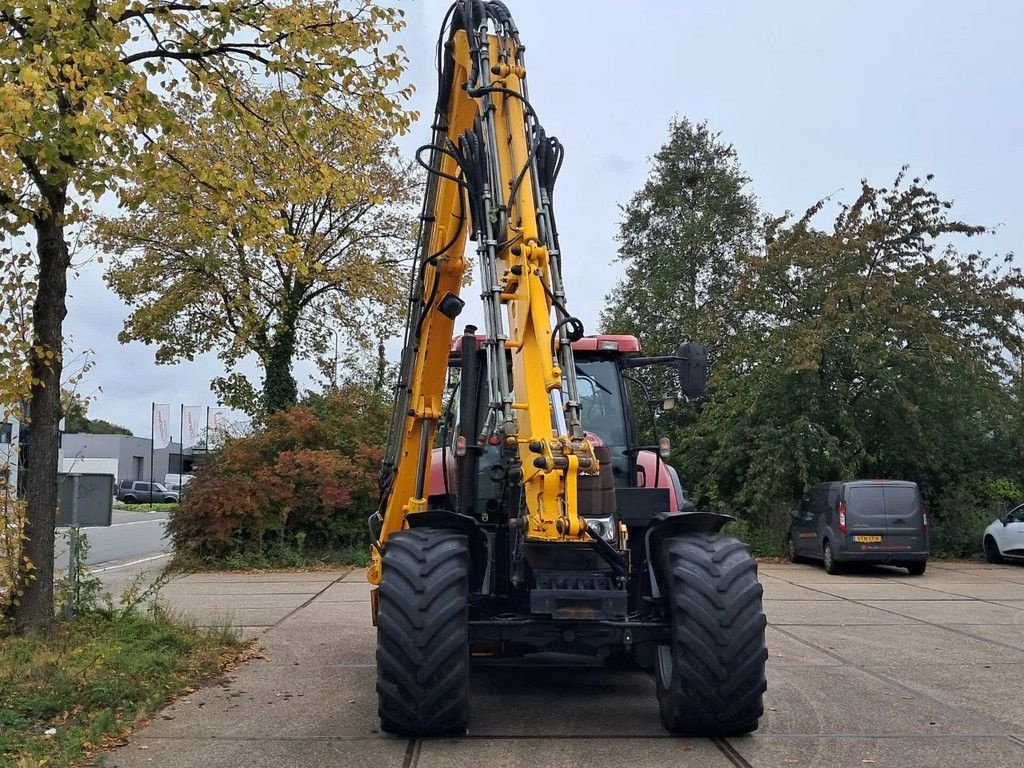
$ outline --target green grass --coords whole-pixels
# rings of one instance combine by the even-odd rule
[[[350,546],[332,549],[306,549],[293,545],[275,545],[258,549],[254,547],[232,551],[219,558],[195,558],[176,553],[169,567],[177,571],[224,570],[254,570],[315,569],[341,567],[367,567],[370,562],[369,546]]]
[[[218,672],[227,658],[240,653],[243,647],[229,628],[214,630],[200,629],[177,623],[160,611],[147,616],[134,611],[122,613],[97,613],[59,624],[51,637],[44,639],[0,635],[0,765],[23,766],[69,766],[83,760],[92,752],[126,733],[137,719],[160,709],[170,698]],[[56,728],[55,735],[45,735],[49,728]]]
[[[178,509],[179,504],[175,503],[157,503],[151,504],[147,503],[131,504],[118,501],[113,502],[113,509],[122,511],[143,512],[147,512],[151,511],[158,512],[170,512]]]

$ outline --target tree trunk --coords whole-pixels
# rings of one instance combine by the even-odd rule
[[[62,373],[62,326],[66,313],[67,273],[70,261],[63,225],[65,194],[61,191],[52,194],[49,209],[35,219],[39,263],[37,295],[33,307],[33,332],[35,348],[31,356],[32,382],[29,409],[29,446],[26,476],[27,517],[25,555],[32,564],[20,603],[14,610],[16,630],[21,633],[40,634],[50,631],[54,620],[53,588],[54,576],[54,524],[58,498],[57,475],[58,469],[59,423],[61,416],[60,389]]]
[[[383,391],[385,383],[386,365],[385,345],[383,340],[379,340],[377,352],[378,354],[376,375],[374,383],[374,389],[377,393]]]
[[[268,415],[295,405],[297,401],[297,385],[292,375],[291,368],[296,346],[296,326],[298,319],[298,311],[285,310],[277,326],[270,346],[264,359],[265,373],[263,397],[265,410]]]

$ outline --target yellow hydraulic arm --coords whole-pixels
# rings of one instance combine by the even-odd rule
[[[382,471],[382,498],[368,581],[380,584],[382,552],[390,535],[408,526],[408,517],[426,511],[432,446],[439,421],[455,319],[464,304],[458,296],[467,270],[466,239],[475,240],[483,303],[489,408],[479,440],[497,442],[519,460],[525,510],[509,510],[508,518],[529,539],[584,542],[588,538],[577,508],[576,480],[580,472],[598,471],[594,455],[581,430],[575,372],[570,341],[582,334],[582,327],[565,309],[557,234],[551,203],[553,182],[561,162],[561,145],[546,136],[528,99],[523,48],[508,10],[500,1],[461,0],[453,5],[444,24],[451,25],[447,43],[439,53],[439,93],[431,142],[417,154],[428,175],[420,228],[418,254],[410,289],[410,307],[389,443]]]

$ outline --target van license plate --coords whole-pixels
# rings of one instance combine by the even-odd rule
[[[862,543],[879,543],[883,540],[881,536],[874,536],[858,535],[853,537],[855,542]]]

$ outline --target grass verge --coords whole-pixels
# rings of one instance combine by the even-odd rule
[[[119,501],[113,502],[113,509],[121,511],[142,512],[170,512],[178,509],[179,504],[175,503],[153,503],[155,504],[143,503],[131,504]]]
[[[168,567],[168,571],[188,572],[201,571],[234,570],[252,571],[294,569],[304,570],[333,569],[341,567],[365,567],[370,564],[369,546],[350,546],[331,549],[306,549],[290,545],[276,545],[262,548],[240,548],[218,557],[198,558],[176,553]]]
[[[240,642],[231,628],[209,630],[179,623],[158,609],[145,614],[134,611],[90,614],[69,622],[60,622],[50,638],[0,636],[0,764],[21,767],[68,766],[80,762],[99,749],[117,745],[140,719],[150,715],[174,697],[243,659],[249,646]]]

